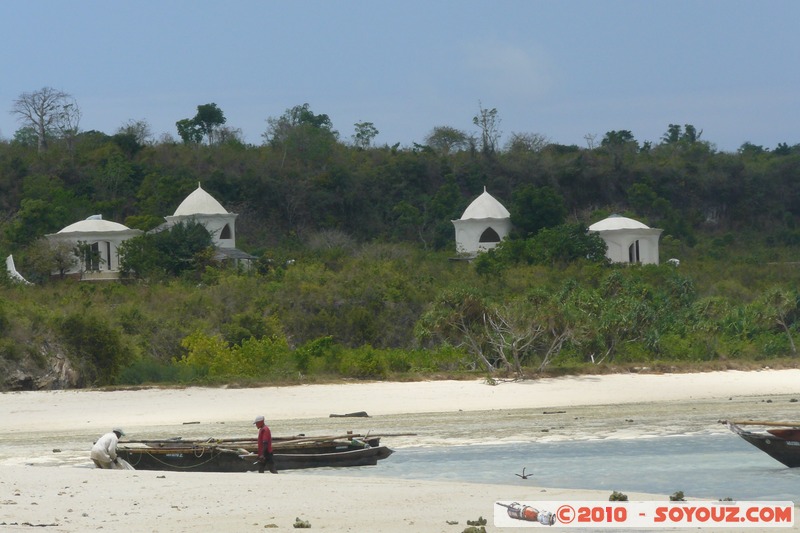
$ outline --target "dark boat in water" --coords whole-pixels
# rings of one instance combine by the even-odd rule
[[[800,467],[800,424],[795,423],[754,421],[722,421],[735,433],[751,444],[786,466],[792,468]],[[740,427],[745,425],[760,426],[767,428],[759,431],[750,431]]]
[[[183,440],[177,439],[120,442],[116,453],[136,470],[146,470],[214,472],[245,472],[258,470],[256,441],[250,438],[232,439]],[[380,438],[349,434],[341,437],[278,437],[273,440],[274,461],[278,471],[285,470],[324,467],[344,467],[376,465],[379,460],[389,457],[394,451],[380,444]]]

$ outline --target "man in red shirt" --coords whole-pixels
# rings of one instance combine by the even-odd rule
[[[276,474],[278,473],[274,462],[271,433],[270,429],[265,423],[264,416],[258,415],[254,422],[259,431],[258,436],[258,455],[259,473],[264,473],[266,467],[270,472]]]

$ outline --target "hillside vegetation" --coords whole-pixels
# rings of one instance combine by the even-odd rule
[[[370,147],[369,138],[343,143],[327,117],[300,106],[270,121],[262,146],[245,145],[234,136],[188,136],[183,142],[150,140],[128,127],[112,135],[92,131],[51,138],[44,150],[30,130],[0,143],[0,251],[14,254],[18,268],[34,285],[0,282],[0,371],[7,389],[135,385],[157,383],[282,383],[336,379],[410,379],[427,376],[489,376],[493,379],[531,377],[548,373],[795,365],[798,324],[798,279],[800,146],[779,145],[772,150],[746,143],[737,153],[719,152],[691,126],[670,126],[658,144],[637,142],[627,131],[611,131],[593,147],[553,145],[536,134],[514,134],[502,149],[487,138],[436,126],[422,144]],[[93,214],[147,231],[161,222],[199,182],[230,211],[237,213],[237,246],[259,258],[249,272],[217,264],[205,250],[190,250],[178,269],[162,265],[158,256],[142,257],[126,283],[88,284],[50,278],[56,260],[42,245],[42,236]],[[584,228],[615,211],[662,229],[660,266],[611,266],[598,258]],[[510,240],[475,262],[456,261],[452,223],[484,187],[511,210],[515,230]],[[665,264],[673,256],[681,265]]]

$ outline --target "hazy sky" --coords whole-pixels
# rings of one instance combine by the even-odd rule
[[[638,141],[658,142],[670,124],[692,124],[720,150],[734,151],[746,141],[772,149],[780,142],[800,145],[800,0],[669,0],[515,0],[380,0],[256,1],[156,0],[116,1],[8,0],[0,3],[0,137],[9,139],[20,126],[10,110],[17,96],[49,86],[74,95],[83,113],[80,128],[112,134],[128,120],[147,120],[156,137],[165,132],[177,137],[175,121],[195,116],[198,104],[217,103],[232,128],[241,128],[247,143],[261,144],[268,117],[277,117],[295,105],[308,103],[313,112],[328,115],[344,140],[350,140],[355,122],[372,122],[380,132],[375,143],[406,146],[422,141],[435,126],[450,126],[468,132],[478,132],[472,121],[480,106],[497,109],[504,142],[511,133],[537,133],[556,143],[586,146],[586,135],[595,135],[597,143],[610,130],[630,130]]]

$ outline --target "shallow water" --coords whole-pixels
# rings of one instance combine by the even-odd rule
[[[800,469],[788,469],[731,433],[664,437],[560,442],[547,442],[489,445],[472,445],[448,447],[404,448],[373,467],[363,467],[343,470],[317,469],[313,473],[324,474],[501,484],[558,488],[569,488],[626,492],[642,492],[671,495],[678,491],[695,498],[750,500],[781,500],[800,501]],[[528,479],[520,478],[524,468]]]
[[[798,408],[794,398],[788,397],[753,397],[673,403],[667,402],[561,408],[438,412],[433,404],[430,413],[353,418],[329,418],[277,420],[270,424],[274,435],[343,435],[349,430],[383,436],[382,443],[395,450],[394,454],[374,467],[293,471],[286,475],[328,474],[456,481],[631,492],[646,492],[669,495],[681,490],[690,497],[800,501],[800,469],[786,468],[729,431],[717,421],[728,418],[785,420],[796,419]],[[11,428],[0,428],[0,465],[29,465],[71,467],[92,467],[87,454],[96,435],[80,428],[59,434],[51,431],[17,433]],[[126,427],[129,439],[234,437],[255,436],[251,420],[231,420],[208,424]],[[525,480],[516,477],[523,469],[532,476]]]

